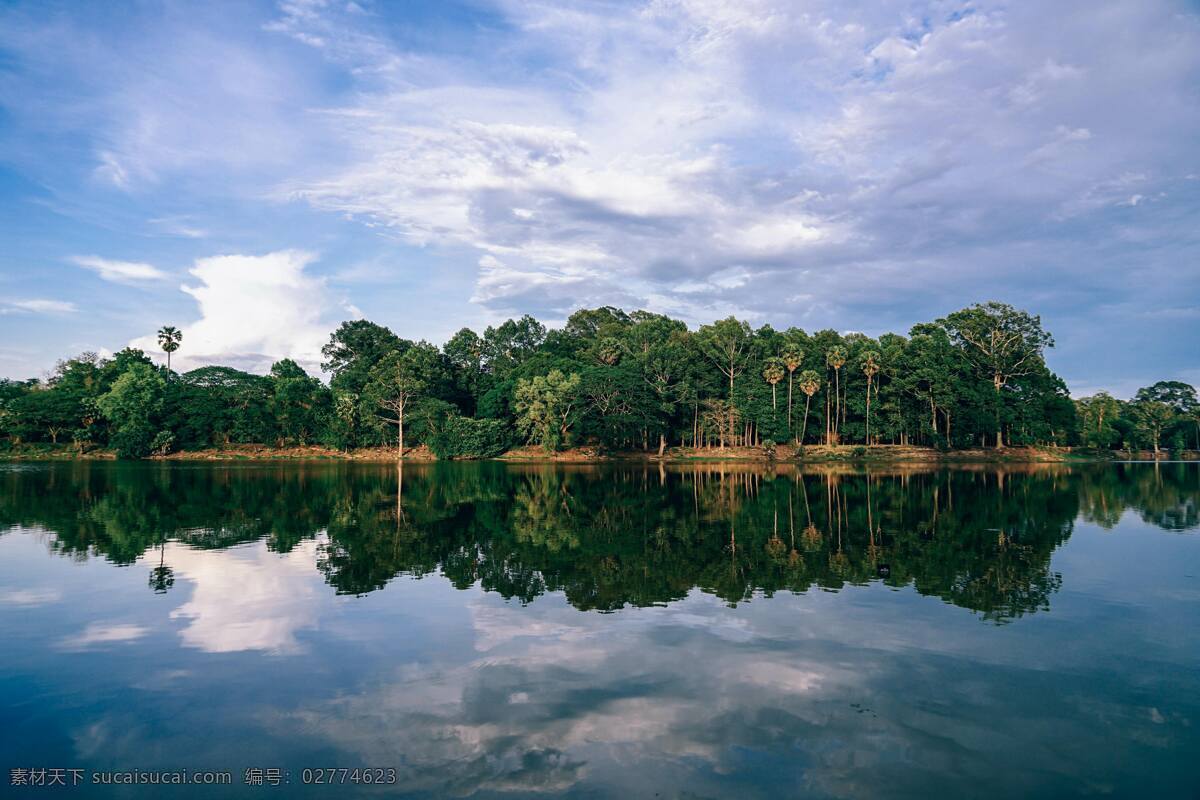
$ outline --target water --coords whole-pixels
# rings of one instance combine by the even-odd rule
[[[43,797],[53,789],[12,787],[13,768],[78,769],[64,777],[90,784],[102,770],[228,770],[231,786],[79,786],[63,795],[95,797],[353,796],[602,797],[1193,797],[1200,785],[1200,538],[1200,469],[1194,464],[858,471],[844,467],[807,474],[740,467],[417,465],[293,464],[0,464],[0,795]],[[389,786],[304,784],[328,768],[379,768]],[[279,787],[246,785],[247,770],[278,769]]]

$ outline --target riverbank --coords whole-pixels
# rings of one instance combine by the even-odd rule
[[[699,448],[668,448],[660,459],[656,451],[607,452],[595,447],[581,447],[550,453],[538,447],[522,447],[511,450],[494,460],[518,463],[597,463],[615,461],[644,461],[674,463],[705,462],[850,463],[1075,463],[1129,460],[1155,461],[1153,451],[1100,451],[1080,448],[1012,447],[1000,450],[979,448],[944,451],[926,447],[891,445],[811,445],[800,448],[781,445],[771,449],[761,447]],[[395,448],[364,448],[348,451],[318,446],[276,447],[253,443],[151,456],[148,461],[252,461],[329,460],[372,462],[392,462],[396,460]],[[112,451],[97,449],[81,453],[72,445],[33,444],[0,449],[0,460],[112,460],[117,457]],[[404,461],[420,463],[438,460],[426,446],[420,446],[407,450]],[[1160,452],[1157,460],[1200,460],[1200,450],[1177,453]]]

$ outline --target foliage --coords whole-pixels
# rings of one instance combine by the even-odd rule
[[[556,368],[545,375],[518,381],[514,395],[518,429],[524,434],[531,443],[540,444],[548,450],[555,450],[569,443],[570,430],[578,420],[581,378],[578,373],[565,374]]]
[[[239,443],[320,444],[345,449],[428,442],[453,431],[473,445],[439,439],[437,449],[464,455],[495,450],[500,432],[554,449],[577,443],[615,450],[665,450],[666,446],[717,447],[764,446],[765,442],[923,445],[949,448],[976,447],[986,444],[1073,445],[1125,450],[1200,447],[1200,403],[1192,386],[1175,380],[1152,383],[1127,402],[1102,393],[1073,401],[1042,355],[1054,341],[1037,316],[1001,303],[983,303],[913,327],[906,336],[756,328],[731,316],[693,330],[662,314],[605,307],[575,311],[561,329],[550,330],[528,315],[476,332],[463,327],[442,348],[401,338],[387,328],[361,319],[338,326],[322,350],[328,385],[290,359],[278,361],[265,376],[213,365],[175,376],[132,348],[105,359],[91,352],[59,363],[46,380],[0,381],[0,437],[10,444],[116,448],[126,455],[150,452],[160,431],[171,449],[188,450]],[[142,420],[121,411],[134,384],[150,410]],[[178,346],[179,338],[163,327],[163,343]],[[100,405],[122,379],[121,391]]]
[[[490,458],[503,454],[513,445],[510,427],[503,421],[492,419],[476,419],[453,414],[445,417],[436,428],[429,440],[429,447],[438,459],[479,458]]]
[[[145,364],[135,364],[115,381],[111,389],[97,400],[99,409],[114,427],[109,442],[121,458],[133,458],[144,457],[150,453],[158,430],[157,424],[162,414],[165,382],[156,370]]]

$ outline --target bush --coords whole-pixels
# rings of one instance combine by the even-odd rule
[[[477,419],[453,415],[443,419],[428,441],[429,447],[438,459],[469,458],[488,458],[500,455],[507,451],[512,445],[511,435],[507,424],[503,420],[489,419]]]
[[[150,455],[155,434],[149,426],[134,424],[127,424],[115,432],[110,438],[110,447],[116,451],[118,457],[122,459],[139,459]]]
[[[851,452],[852,457],[857,458],[861,458],[867,455],[867,448],[862,445],[854,446]]]
[[[163,430],[156,434],[150,445],[152,453],[159,455],[165,455],[172,451],[175,441],[175,436],[171,431]]]

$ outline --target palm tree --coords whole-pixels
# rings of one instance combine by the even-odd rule
[[[803,361],[804,353],[803,349],[794,343],[788,343],[782,348],[781,356],[787,370],[789,383],[788,388],[788,427],[790,432],[792,424],[792,414],[793,374]]]
[[[835,370],[835,405],[833,417],[833,425],[830,438],[835,442],[840,437],[839,424],[841,404],[840,387],[840,368],[845,364],[847,357],[845,349],[840,346],[835,346],[828,349],[826,356],[827,365]]]
[[[813,370],[805,370],[799,374],[799,385],[801,390],[806,396],[806,402],[804,418],[801,434],[797,442],[802,446],[804,439],[808,415],[812,396],[820,389],[821,384],[819,374]]]
[[[161,348],[167,355],[167,361],[168,373],[170,371],[171,354],[179,349],[182,338],[182,332],[173,326],[165,326],[159,329],[157,336],[159,344]]]
[[[785,374],[785,366],[783,360],[778,358],[768,358],[762,373],[764,380],[770,384],[772,389],[772,406],[774,411],[777,407],[776,400],[776,386],[783,378]]]
[[[875,375],[880,371],[879,359],[880,355],[875,351],[866,351],[861,357],[862,369],[867,379],[866,410],[866,429],[865,444],[870,445],[870,423],[871,391]]]

